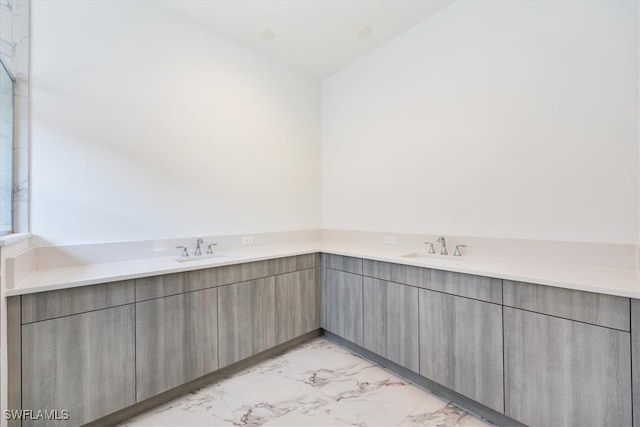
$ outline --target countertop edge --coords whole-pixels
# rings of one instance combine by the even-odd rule
[[[400,256],[400,250],[394,250],[368,247],[361,249],[344,248],[345,244],[308,243],[304,244],[257,248],[245,251],[241,250],[232,253],[230,257],[218,262],[203,265],[181,266],[174,259],[154,258],[121,262],[78,266],[35,271],[25,278],[19,286],[4,290],[7,297],[127,280],[160,275],[178,273],[272,259],[316,253],[325,253],[467,274],[524,282],[553,287],[631,298],[640,298],[640,276],[637,272],[629,271],[606,270],[576,266],[503,259],[495,259],[495,265],[483,267],[471,265],[457,265],[443,266]],[[119,270],[120,272],[109,274],[108,270]],[[527,269],[536,273],[526,273]]]

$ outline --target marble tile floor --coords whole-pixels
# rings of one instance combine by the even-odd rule
[[[236,426],[240,427],[269,426],[387,426],[479,427],[491,425],[399,378],[388,371],[322,338],[316,338],[221,381],[189,394],[127,421],[122,426],[138,427],[157,426]]]

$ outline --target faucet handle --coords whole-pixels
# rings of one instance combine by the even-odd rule
[[[466,248],[468,246],[466,245],[457,245],[456,244],[455,249],[453,256],[462,256],[462,254],[460,249],[462,248]]]
[[[435,251],[434,244],[431,242],[424,242],[425,245],[429,245],[428,253],[430,254],[434,254],[436,253]]]
[[[206,254],[213,254],[213,250],[212,247],[217,245],[217,243],[212,243],[208,245],[207,249]]]
[[[188,250],[186,246],[177,246],[176,249],[181,249],[181,256],[184,257],[189,257],[189,255]]]

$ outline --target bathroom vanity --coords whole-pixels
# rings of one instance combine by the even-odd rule
[[[67,409],[70,421],[13,421],[9,425],[110,425],[285,350],[320,333],[475,413],[501,425],[640,426],[640,410],[640,301],[629,297],[539,284],[364,257],[345,256],[323,251],[174,273],[150,275],[111,282],[19,294],[8,297],[9,401],[10,409]]]
[[[12,322],[9,332],[9,404],[11,408],[69,410],[70,419],[55,422],[23,421],[21,425],[81,425],[101,418],[259,354],[317,330],[320,326],[319,283],[317,276],[318,254],[310,254],[158,276],[17,296],[8,299]],[[106,425],[115,420],[103,420]]]
[[[632,363],[638,367],[640,301],[627,298],[392,263],[336,256],[327,254],[324,261],[323,328],[341,338],[388,360],[388,366],[415,380],[408,370],[510,418],[530,426],[615,426],[632,425],[632,397],[640,392],[632,393]],[[509,422],[476,406],[475,411],[500,424]]]

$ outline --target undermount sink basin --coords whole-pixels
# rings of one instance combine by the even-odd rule
[[[400,257],[414,259],[417,261],[424,262],[436,266],[456,266],[463,265],[463,260],[457,260],[444,258],[444,256],[440,256],[432,254],[414,252],[407,254],[403,255]]]
[[[211,255],[206,255],[185,257],[175,258],[175,261],[184,265],[201,265],[212,264],[226,260],[228,258],[223,254],[209,254]]]

